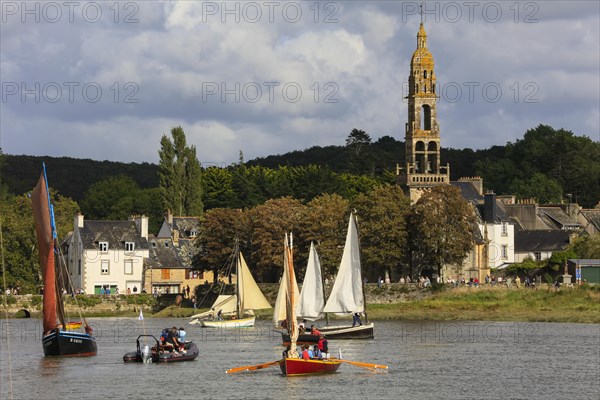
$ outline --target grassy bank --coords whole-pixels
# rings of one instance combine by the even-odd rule
[[[600,323],[600,291],[586,288],[562,289],[558,291],[543,289],[536,290],[524,289],[488,288],[455,288],[436,293],[419,300],[388,304],[374,304],[367,306],[370,319],[425,320],[467,320],[492,321],[560,322],[593,323]]]

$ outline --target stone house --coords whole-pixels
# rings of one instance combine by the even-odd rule
[[[197,252],[194,242],[198,235],[199,217],[175,217],[168,211],[157,235],[149,235],[149,246],[150,258],[147,264],[145,276],[144,287],[148,293],[171,294],[182,293],[189,286],[191,295],[197,286],[206,282],[213,283],[213,271],[196,271],[192,269],[192,261]]]

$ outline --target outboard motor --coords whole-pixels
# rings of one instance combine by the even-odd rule
[[[144,345],[141,349],[141,355],[143,363],[152,363],[152,358],[150,348],[148,345]]]

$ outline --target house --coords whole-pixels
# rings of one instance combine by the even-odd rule
[[[200,271],[192,269],[192,261],[197,252],[195,242],[198,235],[199,217],[174,217],[169,211],[165,216],[163,223],[157,235],[150,235],[149,242],[150,259],[147,264],[144,287],[148,293],[173,294],[182,293],[189,285],[190,293],[194,292],[195,287],[206,282],[213,282],[213,271]]]
[[[144,216],[133,216],[129,221],[113,221],[85,220],[83,215],[79,214],[74,217],[74,230],[69,242],[67,262],[72,283],[75,288],[81,288],[88,294],[101,294],[108,288],[112,294],[118,289],[120,293],[138,293],[142,291],[143,274],[145,261],[149,257],[148,236],[148,218]]]
[[[593,209],[580,209],[577,216],[577,220],[582,226],[585,232],[586,232],[590,235],[596,235],[600,234],[600,203]]]
[[[519,263],[523,261],[527,258],[537,261],[545,260],[550,258],[554,252],[560,251],[564,250],[571,241],[573,233],[565,230],[527,230],[518,228],[515,233],[515,262]]]
[[[483,193],[483,180],[479,177],[467,177],[450,183],[459,189],[463,198],[471,204],[477,220],[477,225],[473,232],[474,247],[466,258],[461,266],[450,269],[443,275],[456,279],[464,278],[468,280],[472,278],[483,282],[486,276],[491,276],[491,268],[500,268],[514,262],[514,240],[515,224],[500,206],[500,201],[493,192]]]

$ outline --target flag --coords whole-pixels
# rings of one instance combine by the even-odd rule
[[[139,320],[143,320],[144,319],[142,309],[140,309]]]

